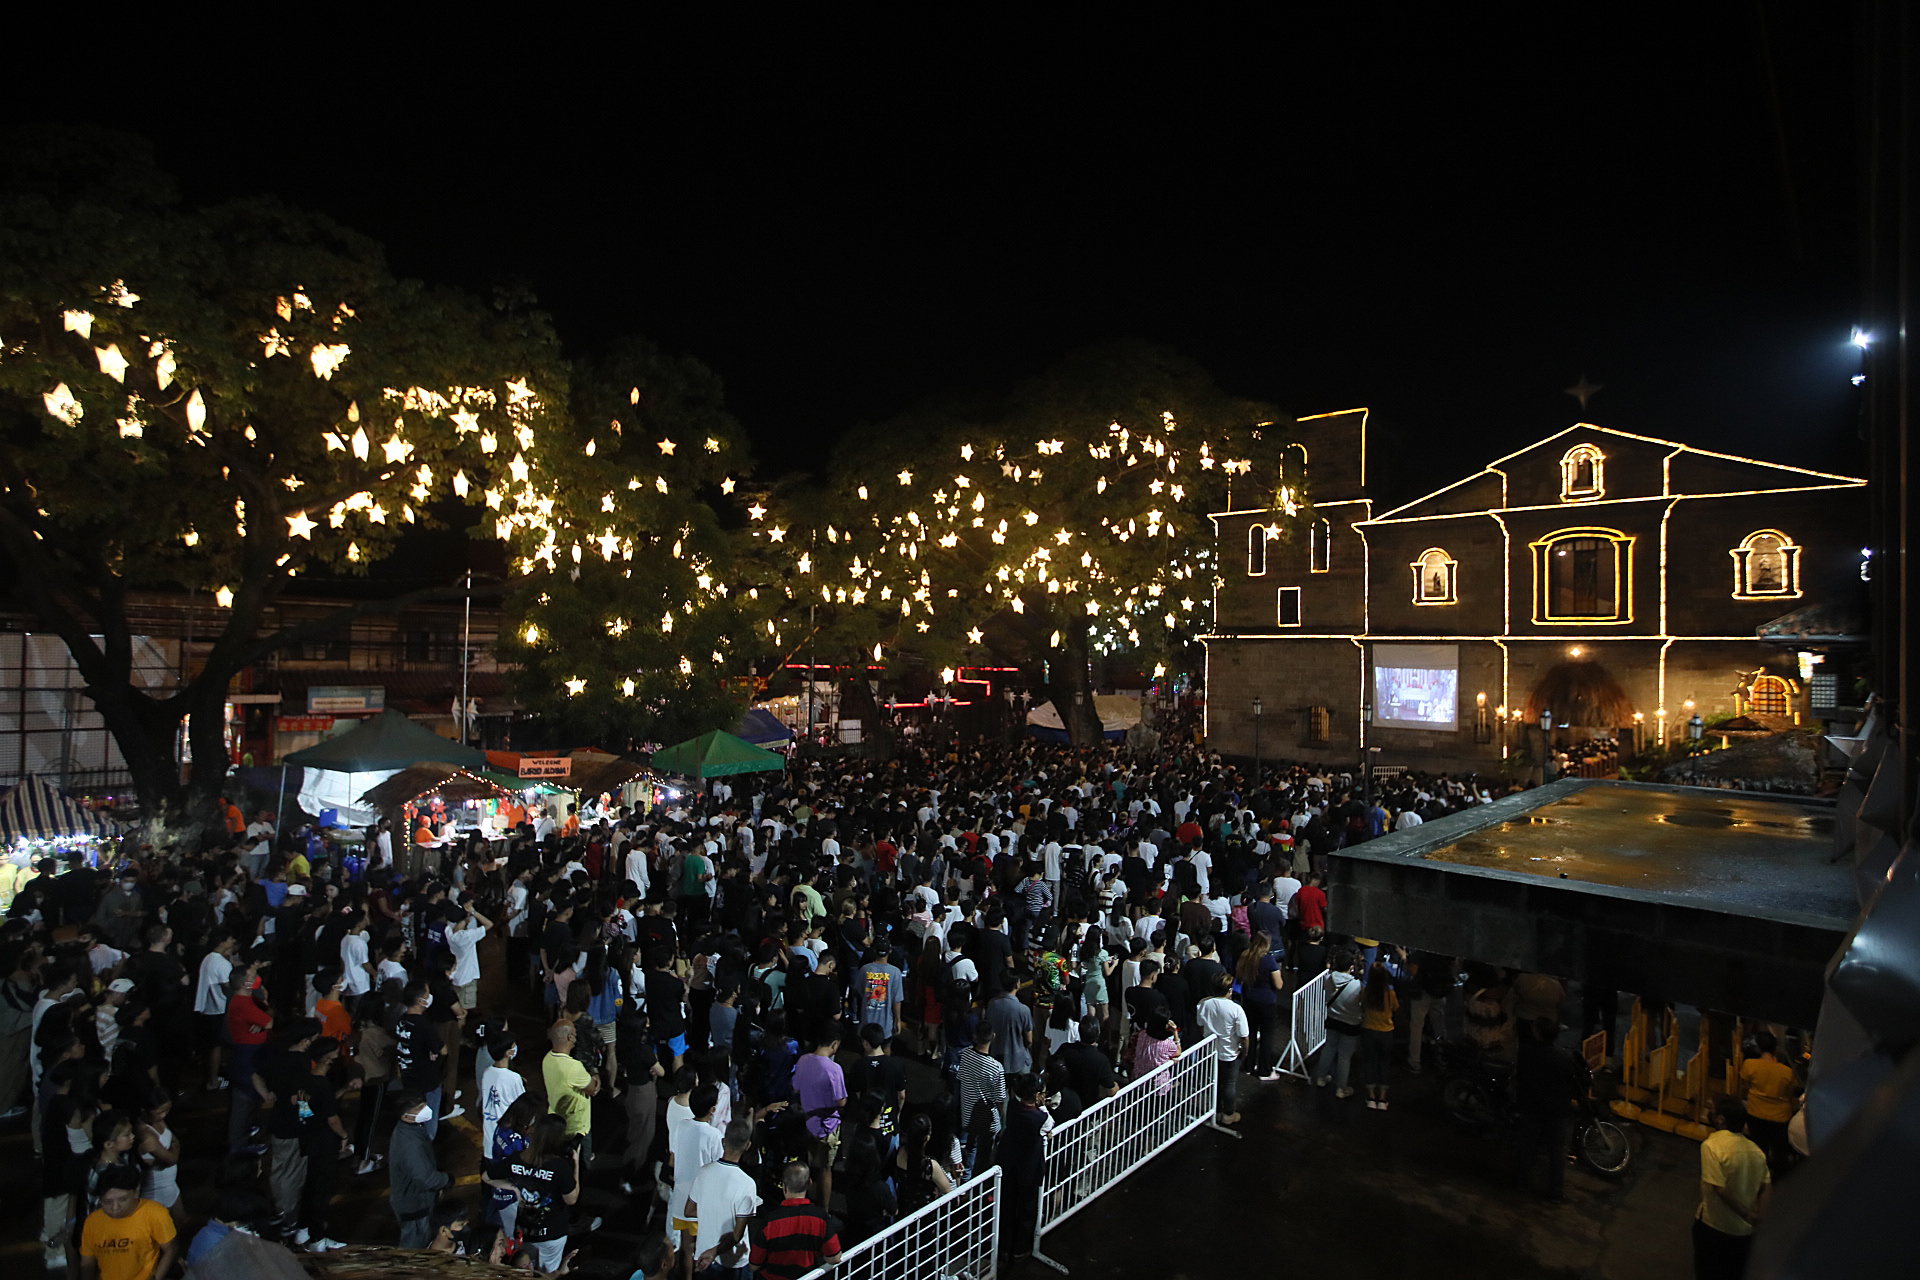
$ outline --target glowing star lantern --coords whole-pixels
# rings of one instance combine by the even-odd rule
[[[364,461],[368,460],[370,453],[370,441],[363,426],[357,428],[350,440],[351,449],[357,460]]]
[[[65,422],[69,425],[77,425],[83,416],[84,410],[72,393],[66,383],[61,382],[51,391],[43,393],[43,402],[48,414]]]
[[[690,660],[682,655],[678,665],[680,671],[682,675],[691,675],[693,670]]]
[[[584,692],[587,683],[584,679],[576,677],[565,681],[565,685],[570,696],[577,696]]]
[[[196,433],[203,432],[207,415],[206,406],[200,390],[196,387],[186,402],[185,413],[190,430]]]
[[[215,592],[214,598],[218,608],[227,609],[231,608],[234,598],[234,594],[230,588],[224,585]]]
[[[869,491],[865,485],[860,485],[857,491],[859,498],[864,501],[869,499]]]
[[[116,343],[105,348],[96,348],[95,352],[100,372],[123,384],[129,363]]]
[[[970,643],[977,645],[982,643],[984,636],[980,628],[976,627],[969,630],[968,635]]]
[[[93,317],[90,312],[82,310],[68,310],[63,313],[63,326],[65,331],[78,333],[82,338],[90,338]]]
[[[677,446],[673,440],[664,438],[657,442],[657,446],[661,454],[665,456],[672,456]]]
[[[525,642],[530,645],[538,643],[541,634],[537,625],[529,623],[524,630],[523,635]]]
[[[723,494],[730,495],[734,492],[736,485],[735,479],[728,477],[721,482],[720,489]]]
[[[309,518],[304,511],[285,518],[289,527],[289,536],[303,538],[311,540],[312,531],[318,524]]]
[[[405,461],[412,451],[412,446],[401,438],[397,429],[383,445],[384,460],[388,464],[396,464]]]
[[[1062,637],[1060,632],[1056,630],[1051,635],[1049,642],[1049,648],[1060,648]]]
[[[721,447],[721,442],[717,439],[713,437],[707,437],[704,443],[705,450],[710,453],[716,453],[720,451]]]
[[[465,498],[470,491],[471,483],[463,470],[457,470],[451,482],[457,497]]]
[[[523,483],[527,480],[529,473],[529,466],[525,459],[523,454],[517,453],[509,465],[509,469],[515,481]]]
[[[898,473],[898,481],[901,486],[909,486],[912,482],[912,471],[904,469]]]
[[[346,344],[316,344],[310,349],[309,358],[315,377],[330,381],[334,373],[344,362],[350,352],[350,347]]]

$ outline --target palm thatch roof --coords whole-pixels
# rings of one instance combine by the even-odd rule
[[[504,785],[455,766],[423,764],[404,769],[365,792],[360,798],[362,804],[378,810],[396,808],[425,794],[436,792],[449,803],[462,803],[468,800],[507,796],[513,792]]]
[[[1585,660],[1563,662],[1550,669],[1528,695],[1524,715],[1528,723],[1537,721],[1542,711],[1550,708],[1558,724],[1591,728],[1619,728],[1633,725],[1633,702],[1602,664]]]

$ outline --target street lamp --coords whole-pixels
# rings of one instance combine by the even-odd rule
[[[1366,700],[1362,707],[1361,738],[1363,773],[1363,795],[1366,804],[1371,807],[1373,800],[1373,773],[1371,759],[1371,749],[1368,733],[1373,710],[1371,702]]]
[[[1555,721],[1550,708],[1543,708],[1538,719],[1538,723],[1542,734],[1542,750],[1541,759],[1543,784],[1552,780],[1551,733]]]
[[[1254,773],[1253,780],[1255,788],[1259,785],[1261,774],[1261,720],[1263,712],[1263,703],[1258,696],[1252,700]]]

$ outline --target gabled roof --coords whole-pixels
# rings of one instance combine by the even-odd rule
[[[1865,485],[1864,479],[1745,457],[1701,448],[1676,441],[1629,432],[1588,423],[1576,423],[1525,447],[1493,460],[1479,470],[1375,517],[1373,521],[1384,521],[1416,512],[1416,508],[1477,479],[1490,476],[1505,479],[1505,464],[1544,449],[1572,433],[1600,434],[1668,450],[1668,461],[1684,456],[1740,465],[1777,478],[1778,482],[1773,488],[1791,489],[1832,485]]]

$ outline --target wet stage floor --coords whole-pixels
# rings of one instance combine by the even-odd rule
[[[1425,853],[1427,860],[1680,896],[1750,909],[1788,911],[1851,920],[1857,908],[1850,876],[1845,866],[1829,865],[1834,819],[1832,807],[1733,792],[1645,788],[1598,783]]]

